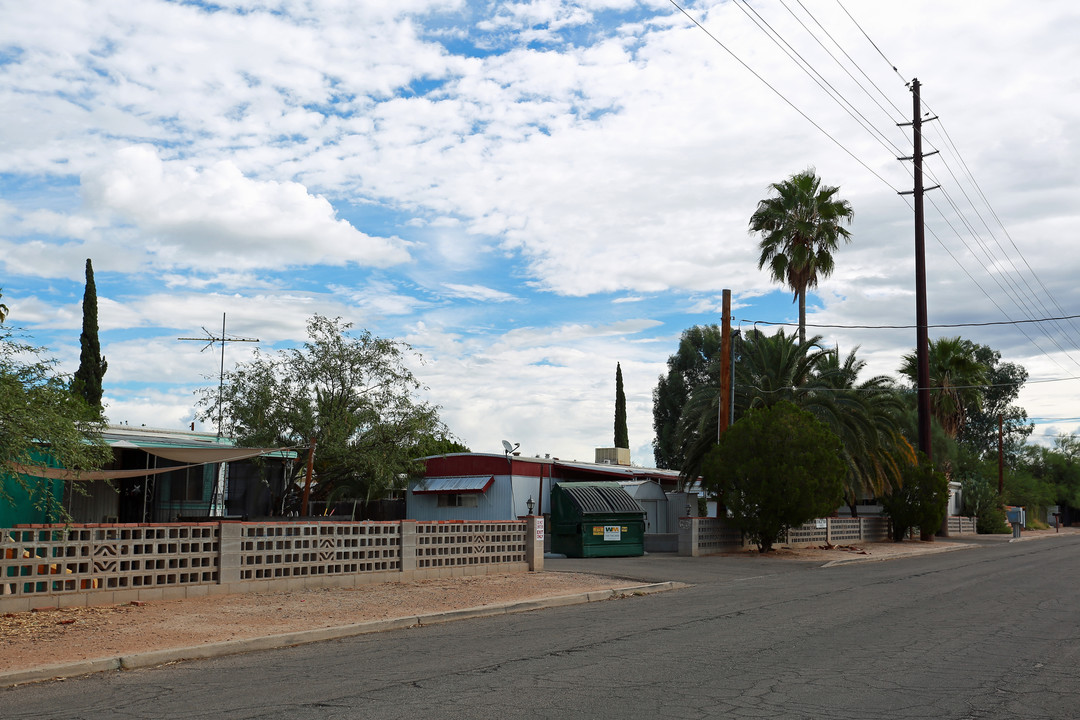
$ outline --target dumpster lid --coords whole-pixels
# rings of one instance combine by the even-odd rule
[[[629,512],[639,514],[645,513],[635,499],[616,483],[607,484],[591,483],[559,483],[558,487],[570,497],[578,507],[582,514],[608,514],[614,512]]]

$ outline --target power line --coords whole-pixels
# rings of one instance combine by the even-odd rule
[[[896,112],[899,117],[903,118],[904,113],[870,77],[854,59],[846,51],[827,29],[821,24],[810,10],[800,0],[796,0],[799,6],[843,54],[847,59],[882,97]],[[879,103],[860,81],[855,78],[809,28],[798,17],[787,4],[784,0],[780,2],[787,10],[833,59],[837,64],[880,109],[895,122],[896,118],[890,115],[889,111]]]
[[[905,86],[911,86],[893,63],[888,59],[877,45],[869,36],[847,10],[841,2],[837,0],[837,4],[851,20],[871,45],[879,54],[882,58],[900,78],[904,82]]]
[[[879,130],[839,91],[819,72],[777,31],[746,1],[733,3],[779,48],[857,123],[889,151],[897,153],[903,152]]]
[[[1080,314],[1065,316],[1017,320],[943,324],[933,324],[926,326],[930,328],[951,328],[1030,324],[1080,318]],[[829,324],[806,324],[805,327],[812,328],[839,329],[915,329],[917,325],[851,325]],[[740,318],[740,322],[778,326],[798,326],[798,322],[786,322],[744,319]]]
[[[672,5],[720,47],[789,106],[871,174],[896,193],[900,192],[896,188],[806,114],[774,86],[767,81],[706,28],[686,10],[674,0],[668,1]]]
[[[1028,314],[1035,314],[1025,297],[1040,307],[1045,315],[1051,314],[1046,305],[1031,285],[990,228],[988,223],[965,190],[944,155],[942,161],[960,190],[1000,251],[996,255],[968,221],[947,190],[943,188],[943,195],[985,256],[988,268],[1007,262],[1013,273],[1026,288],[1026,293],[1010,278],[1006,268],[1002,275],[1012,291],[1007,290],[996,275],[992,275],[999,287],[1016,305]],[[1062,318],[1066,319],[1066,314],[1024,256],[982,191],[951,137],[942,125],[940,129],[946,141],[946,147],[959,161],[971,183],[997,223],[1001,227],[1013,248],[1030,274]],[[890,68],[910,87],[897,68],[840,1],[836,3]],[[992,303],[1008,318],[1009,316],[974,278],[959,260],[935,234],[935,239]],[[931,203],[944,220],[974,257],[978,255],[932,199]],[[1074,365],[1080,365],[1064,347],[1044,328],[1039,329]],[[1024,333],[1028,340],[1044,354],[1060,366],[1034,339]],[[1073,335],[1080,336],[1080,331],[1070,318],[1069,323],[1074,331]],[[1072,335],[1059,326],[1055,329],[1066,338]],[[1080,349],[1074,340],[1071,347]],[[928,103],[927,109],[933,112]]]

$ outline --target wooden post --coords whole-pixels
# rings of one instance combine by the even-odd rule
[[[316,441],[313,436],[310,441],[310,445],[309,456],[307,464],[306,475],[301,507],[301,516],[304,517],[308,516],[310,490],[313,478],[313,463],[316,445]]]

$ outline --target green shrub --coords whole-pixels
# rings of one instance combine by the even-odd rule
[[[919,527],[922,539],[930,540],[940,527],[947,511],[949,495],[948,481],[944,474],[935,470],[934,466],[920,453],[918,464],[908,466],[904,469],[902,486],[881,499],[884,511],[892,520],[894,541],[900,542],[911,527]]]
[[[985,511],[977,516],[976,529],[979,534],[1007,534],[1012,532],[1006,519],[1006,515],[1004,510],[1000,503],[986,509]]]

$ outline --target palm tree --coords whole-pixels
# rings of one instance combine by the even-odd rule
[[[804,344],[781,330],[769,337],[754,328],[737,342],[738,360],[735,365],[735,402],[737,418],[751,408],[768,407],[784,399],[806,409],[828,425],[842,441],[844,462],[847,466],[846,491],[848,503],[854,506],[860,497],[883,494],[899,484],[903,467],[914,460],[914,451],[903,435],[902,413],[906,406],[889,377],[878,376],[859,383],[858,376],[865,366],[852,350],[841,364],[839,351],[821,348],[819,336]],[[718,387],[710,383],[696,390],[685,405],[679,424],[679,434],[686,451],[680,477],[685,484],[699,476],[702,460],[717,442]]]
[[[738,358],[735,364],[735,404],[736,420],[750,408],[768,407],[783,399],[803,405],[800,389],[813,376],[815,366],[828,352],[818,345],[820,338],[815,336],[809,343],[797,343],[794,335],[786,335],[781,329],[771,337],[754,328],[741,337],[737,337],[732,354]],[[710,380],[693,391],[683,407],[677,428],[677,441],[684,449],[684,458],[680,471],[682,482],[694,481],[700,473],[701,462],[717,441],[719,396],[718,373],[713,373]]]
[[[773,280],[788,285],[799,305],[799,340],[805,343],[806,309],[806,291],[817,286],[819,277],[828,277],[834,270],[833,252],[837,249],[840,238],[850,242],[851,234],[843,225],[852,223],[853,210],[849,202],[836,197],[839,187],[822,185],[814,170],[810,168],[782,182],[769,185],[776,196],[760,201],[749,222],[751,232],[761,234],[758,268],[769,266]]]
[[[955,440],[964,426],[966,419],[966,407],[976,408],[981,407],[983,388],[986,382],[988,367],[976,359],[977,346],[972,342],[958,337],[940,338],[929,342],[929,385],[931,392],[931,413],[938,421],[948,437]],[[904,355],[900,370],[917,388],[918,380],[918,362],[915,352]]]
[[[818,365],[816,382],[819,395],[831,398],[830,402],[818,403],[817,413],[841,438],[848,472],[845,484],[847,499],[854,515],[858,499],[868,496],[880,496],[901,485],[904,467],[916,461],[914,449],[904,435],[904,415],[906,408],[903,397],[889,377],[880,375],[858,383],[858,377],[867,363],[856,358],[857,346],[841,364],[839,348],[832,350]]]

